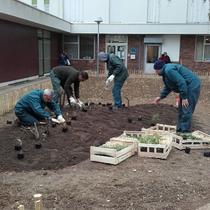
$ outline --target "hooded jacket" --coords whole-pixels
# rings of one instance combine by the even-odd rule
[[[188,97],[188,91],[193,88],[199,87],[201,83],[199,78],[189,69],[179,64],[165,64],[162,69],[161,71],[161,75],[164,83],[165,85],[160,94],[161,99],[162,98],[164,98],[172,91],[173,91],[180,94],[180,97],[183,99],[187,99]]]
[[[48,118],[50,117],[50,113],[44,110],[46,106],[56,114],[56,116],[62,115],[59,107],[54,101],[48,102],[44,102],[43,97],[44,90],[34,90],[25,95],[16,103],[15,108],[15,113],[21,113],[25,111],[32,114],[34,113],[35,114],[41,118],[44,119],[44,118]]]
[[[128,72],[127,69],[120,58],[114,54],[112,53],[108,55],[107,66],[108,72],[109,70],[108,75],[108,77],[112,75],[112,73],[115,77],[114,79],[117,81],[122,81],[126,80],[128,76]]]

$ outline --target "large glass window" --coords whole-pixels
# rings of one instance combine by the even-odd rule
[[[44,4],[45,12],[49,12],[49,0],[44,0]]]
[[[94,35],[71,35],[69,36],[64,36],[64,48],[68,55],[69,55],[70,59],[94,59],[94,43],[95,43],[94,39]]]
[[[49,72],[51,68],[51,35],[49,31],[41,30],[41,29],[37,31],[38,40],[39,58],[39,74],[40,76],[44,75],[44,74]]]
[[[197,36],[196,43],[196,54],[195,59],[198,61],[210,61],[210,36]]]
[[[33,7],[37,8],[37,0],[32,0],[31,3]]]

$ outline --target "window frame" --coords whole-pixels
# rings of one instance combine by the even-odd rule
[[[205,59],[205,48],[206,46],[210,46],[210,43],[206,43],[206,38],[209,37],[210,39],[210,35],[197,35],[195,41],[196,42],[195,45],[195,54],[194,58],[196,59],[193,59],[197,62],[207,62],[209,63],[210,61],[210,57],[209,59]],[[202,58],[201,60],[197,59],[198,55],[197,57],[197,53],[198,39],[200,37],[204,38],[203,39],[202,48]]]
[[[75,36],[77,36],[77,41],[71,41],[73,42],[67,41],[65,41],[65,34],[63,37],[63,49],[66,48],[66,45],[70,45],[74,44],[77,45],[77,58],[72,58],[70,57],[71,60],[95,60],[95,54],[96,40],[96,36],[93,34],[75,34]],[[83,35],[92,36],[93,38],[93,58],[90,59],[86,58],[80,58],[80,53],[81,55],[80,48],[80,40],[81,36],[85,36]]]

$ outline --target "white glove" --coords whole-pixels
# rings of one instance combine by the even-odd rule
[[[76,99],[71,96],[69,99],[71,104],[74,105],[78,104],[77,103],[77,101],[75,100]]]
[[[106,85],[107,87],[111,85],[115,77],[113,74],[112,75],[108,77],[106,81]]]
[[[78,99],[77,101],[78,101],[77,105],[78,104],[80,108],[84,107],[84,103]]]
[[[62,115],[59,115],[57,118],[57,119],[59,122],[60,123],[64,123],[65,121],[65,120]]]

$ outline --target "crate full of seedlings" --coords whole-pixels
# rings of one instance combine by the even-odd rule
[[[98,162],[111,164],[116,165],[130,157],[134,155],[135,153],[135,144],[132,142],[122,142],[116,141],[112,140],[114,141],[109,141],[102,145],[97,147],[93,146],[90,147],[90,160],[93,161]]]
[[[137,142],[138,148],[138,155],[142,157],[151,157],[155,158],[166,159],[172,148],[172,133],[160,130],[150,130],[144,129],[146,130],[138,131],[124,131],[123,135],[121,136],[125,136],[127,138],[131,138],[135,139],[138,143]]]
[[[130,136],[126,136],[123,132],[123,134],[117,137],[114,137],[110,138],[110,141],[113,142],[117,142],[121,143],[122,142],[129,143],[133,143],[134,145],[134,147],[137,154],[138,148],[138,142],[137,138],[132,137]]]
[[[146,129],[144,127],[143,130],[154,130],[161,131],[174,132],[172,133],[176,132],[176,126],[172,125],[162,124],[156,124],[156,125]]]
[[[201,131],[198,130],[191,133],[179,133],[173,134],[173,143],[174,147],[178,148],[179,149],[184,149],[187,147],[191,148],[192,149],[201,149],[210,148],[210,135],[207,134]]]
[[[139,144],[138,151],[138,155],[141,157],[147,157],[163,159],[167,159],[168,156],[172,148],[172,135],[168,135],[167,133],[159,135],[160,134],[156,134],[146,133],[145,134],[138,138]]]

